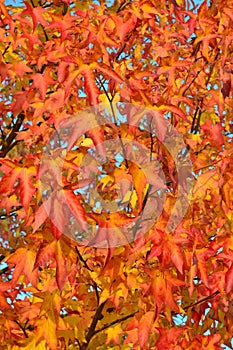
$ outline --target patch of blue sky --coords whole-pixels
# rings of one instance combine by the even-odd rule
[[[113,6],[114,2],[114,0],[106,0],[106,6],[109,7]]]
[[[87,95],[82,89],[78,89],[78,96],[82,98],[88,97],[87,96]]]
[[[25,6],[24,3],[24,1],[22,0],[5,0],[4,3],[6,6],[10,6],[8,5],[14,6],[18,6],[16,7],[21,6]]]
[[[124,158],[121,153],[117,153],[115,156],[116,163],[115,163],[117,167],[120,167],[122,163],[124,160]]]
[[[231,344],[231,348],[224,344],[221,344],[221,347],[225,350],[232,350],[233,348],[233,339],[232,337]]]

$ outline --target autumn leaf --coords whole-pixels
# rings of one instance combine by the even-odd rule
[[[70,190],[62,190],[63,197],[65,202],[68,206],[70,208],[71,212],[75,217],[83,230],[87,230],[85,212],[81,203],[81,196],[77,196]]]
[[[9,266],[14,266],[14,271],[12,277],[11,283],[13,288],[17,283],[18,281],[21,276],[25,276],[26,280],[26,281],[30,282],[33,286],[36,286],[37,282],[37,270],[34,270],[34,267],[36,255],[35,252],[32,251],[26,248],[21,248],[7,258],[7,262]]]
[[[107,345],[113,341],[115,344],[119,344],[119,337],[122,332],[122,329],[120,325],[116,325],[115,327],[110,327],[112,328],[107,329],[106,334],[107,334],[107,338],[106,343]]]
[[[161,1],[59,1],[24,0],[25,3],[0,1],[0,75],[1,79],[0,120],[0,342],[2,348],[11,350],[86,349],[219,349],[232,346],[233,222],[232,75],[232,5],[229,1],[193,3],[181,0]],[[172,229],[167,231],[168,222]]]
[[[138,334],[139,344],[142,349],[148,342],[148,339],[151,332],[154,318],[154,313],[153,311],[149,311],[144,314],[143,315],[140,320],[138,326]]]
[[[46,70],[43,75],[39,73],[33,74],[31,76],[33,80],[33,85],[34,87],[39,89],[41,96],[43,100],[45,99],[47,90],[49,85],[55,83],[53,79],[50,76],[50,69],[46,69]]]
[[[136,163],[131,163],[130,166],[129,170],[133,180],[133,185],[137,194],[138,200],[138,204],[140,212],[142,210],[143,200],[143,191],[147,183],[147,180],[145,175],[142,169],[135,164]]]
[[[59,290],[62,291],[66,280],[67,278],[67,268],[65,258],[62,252],[60,240],[57,242],[56,257],[56,262],[57,266],[56,273],[56,279],[58,286]]]

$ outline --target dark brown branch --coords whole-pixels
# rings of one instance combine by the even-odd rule
[[[124,9],[125,7],[131,3],[131,0],[130,0],[123,2],[119,7],[116,12],[117,13],[118,13]]]
[[[4,56],[8,50],[10,46],[11,42],[5,47],[5,48],[3,52],[2,51],[2,56]]]
[[[79,251],[77,246],[75,246],[75,249],[79,259],[83,264],[85,268],[92,272],[93,271],[87,264],[86,260],[84,260],[84,259]]]
[[[97,302],[98,305],[100,300],[98,289],[98,286],[96,282],[94,282],[93,286],[95,291]]]
[[[7,271],[8,273],[8,266],[0,270],[0,275],[5,274]]]
[[[150,123],[150,162],[152,161],[153,153],[154,140],[153,136],[152,125],[153,118],[152,116]]]
[[[82,348],[80,343],[78,339],[76,338],[75,337],[76,342],[77,342],[80,349]]]
[[[11,217],[17,215],[17,211],[23,208],[24,207],[20,206],[19,207],[12,209],[8,214],[4,214],[0,215],[0,220],[4,220],[9,217]]]
[[[194,307],[202,303],[211,299],[217,295],[221,293],[218,291],[217,291],[215,292],[209,296],[205,297],[206,298],[201,299],[198,301],[194,303],[187,305],[189,306],[183,307],[183,311],[184,309],[185,311],[192,307]]]
[[[19,328],[23,331],[25,338],[28,338],[28,335],[24,327],[16,320],[13,321],[19,326]]]
[[[89,329],[87,334],[86,337],[86,342],[82,344],[81,349],[81,350],[85,350],[87,349],[90,342],[92,338],[95,334],[95,329],[98,322],[102,317],[102,312],[105,305],[107,301],[101,303],[98,307],[96,311]]]
[[[199,70],[196,75],[195,75],[191,81],[182,93],[182,96],[185,96],[186,92],[188,91],[191,86],[195,81],[202,70]]]
[[[101,332],[106,329],[114,325],[122,322],[132,317],[137,313],[139,312],[137,311],[135,312],[130,314],[119,319],[117,319],[114,321],[112,321],[112,322],[105,325],[99,329],[94,332],[94,335],[96,335],[96,334]]]
[[[79,259],[83,264],[86,269],[92,272],[93,271],[87,264],[86,260],[84,260],[84,259],[79,251],[77,246],[75,246],[75,249],[77,253]],[[97,301],[97,305],[99,304],[100,296],[99,298],[98,286],[96,282],[94,281],[93,280],[93,285],[91,284],[94,289],[96,296]]]
[[[12,148],[13,146],[13,144],[12,144],[23,122],[25,117],[23,113],[21,112],[18,116],[18,118],[16,122],[13,126],[11,131],[8,137],[5,138],[4,141],[0,155],[3,159]],[[15,143],[14,144],[15,146]]]
[[[124,44],[117,54],[117,57],[116,55],[115,60],[118,60],[120,56],[124,50],[126,46],[126,43],[124,43]]]

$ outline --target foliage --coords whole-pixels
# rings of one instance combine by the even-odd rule
[[[200,6],[189,0],[161,0],[108,1],[29,0],[20,5],[6,5],[0,0],[0,17],[1,135],[1,176],[0,195],[1,254],[2,268],[0,272],[0,340],[2,349],[151,349],[220,349],[221,344],[230,345],[233,329],[233,216],[233,190],[232,101],[233,5],[230,0],[203,2]],[[149,152],[159,158],[167,184],[166,200],[160,217],[146,234],[123,246],[101,248],[83,245],[59,231],[43,209],[39,173],[43,148],[62,122],[76,113],[99,103],[107,103],[111,109],[115,102],[129,103],[150,108],[169,121],[183,137],[192,162],[194,186],[186,215],[170,234],[165,229],[172,208],[177,198],[177,173],[170,154],[148,133],[121,125],[104,125],[83,135],[75,152],[67,155],[66,189],[72,210],[88,222],[107,222],[106,215],[98,216],[81,197],[75,197],[69,178],[77,176],[77,169],[89,146],[113,137],[134,139],[148,148]],[[131,212],[137,215],[141,212],[149,194],[144,178],[138,178],[139,170],[125,159],[114,169],[113,164],[108,178],[98,184],[102,197],[112,202],[116,195],[116,185],[123,176],[136,186],[127,199]],[[125,219],[119,214],[108,217],[116,225]],[[57,199],[53,211],[62,217],[62,207]]]

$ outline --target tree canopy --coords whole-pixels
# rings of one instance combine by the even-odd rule
[[[0,341],[2,349],[48,350],[67,349],[134,349],[222,349],[223,345],[231,346],[233,327],[233,146],[232,96],[233,86],[233,3],[229,0],[195,2],[191,0],[117,0],[113,1],[31,0],[13,3],[0,0],[0,110],[1,116],[0,183]]]

